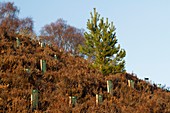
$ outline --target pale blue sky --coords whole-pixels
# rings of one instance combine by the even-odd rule
[[[45,25],[55,21],[59,18],[62,18],[67,21],[67,23],[74,26],[78,28],[84,28],[86,31],[86,23],[88,18],[90,18],[90,13],[93,9],[95,7],[102,17],[108,17],[109,21],[113,21],[116,28],[116,30],[118,41],[121,45],[121,47],[125,49],[127,53],[126,59],[126,69],[130,74],[133,70],[141,80],[145,77],[149,77],[152,81],[170,86],[170,74],[169,72],[170,68],[169,63],[170,65],[170,49],[169,51],[170,45],[170,0],[118,0],[57,0],[0,0],[1,1],[13,1],[20,10],[20,17],[32,17],[34,21],[34,28],[37,34],[39,34],[39,30]]]

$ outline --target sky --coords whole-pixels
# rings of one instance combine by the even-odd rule
[[[91,18],[90,17],[90,12],[92,12],[95,7],[97,11],[101,16],[101,17],[108,18],[109,22],[113,22],[116,28],[116,35],[121,48],[125,49],[127,54],[125,58],[126,64],[126,69],[128,73],[135,73],[139,79],[143,79],[147,77],[155,83],[170,86],[170,74],[169,72],[170,68],[169,64],[170,64],[170,30],[170,0],[108,0],[0,0],[2,2],[13,2],[20,10],[19,17],[22,18],[29,17],[33,18],[34,24],[34,29],[38,35],[40,30],[44,25],[49,24],[56,21],[57,19],[62,18],[67,21],[68,24],[76,27],[81,29],[82,28],[88,31],[86,27],[87,19]]]

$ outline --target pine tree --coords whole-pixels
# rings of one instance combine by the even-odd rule
[[[119,44],[118,43],[117,45],[118,41],[116,37],[115,28],[112,21],[110,25],[110,23],[108,23],[108,18],[106,18],[106,22],[104,22],[104,18],[100,18],[100,15],[97,13],[95,7],[94,10],[94,16],[91,11],[90,15],[91,13],[91,19],[88,19],[87,26],[88,31],[89,29],[89,33],[87,32],[84,33],[85,41],[84,45],[82,46],[80,46],[80,51],[81,53],[86,55],[91,62],[92,60],[92,66],[96,68],[102,72],[105,75],[112,73],[112,74],[125,72],[125,62],[123,59],[126,55],[126,53],[124,49],[121,49]]]

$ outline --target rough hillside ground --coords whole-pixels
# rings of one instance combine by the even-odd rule
[[[28,37],[18,36],[11,37],[5,36],[1,36],[0,39],[0,112],[9,113],[15,113],[19,112],[26,113],[32,112],[31,107],[31,93],[32,89],[38,89],[39,93],[39,106],[36,112],[51,113],[95,113],[170,113],[170,93],[163,90],[142,80],[139,80],[137,77],[130,74],[118,74],[114,75],[104,76],[95,70],[90,68],[87,61],[82,58],[77,56],[73,56],[68,53],[61,52],[57,48],[48,46],[42,47],[40,46],[38,41],[32,40]],[[40,69],[40,59],[46,60],[47,66],[47,71],[43,74]],[[113,84],[113,95],[107,93],[107,80],[112,80]],[[77,102],[75,106],[69,106],[69,96],[77,96]],[[96,94],[103,94],[103,101],[100,105],[96,105]],[[134,80],[135,84],[134,88],[128,87],[128,79]],[[16,37],[18,37],[21,43],[17,48]],[[53,58],[56,54],[57,59]]]

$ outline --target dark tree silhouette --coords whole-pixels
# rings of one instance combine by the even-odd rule
[[[19,12],[19,10],[14,4],[14,3],[9,2],[5,2],[1,3],[0,1],[0,30],[1,36],[4,35],[6,35],[11,36],[17,34],[15,33],[19,33],[23,35],[27,35],[31,33],[33,33],[33,23],[32,19],[27,17],[27,18],[20,19],[18,16]]]

